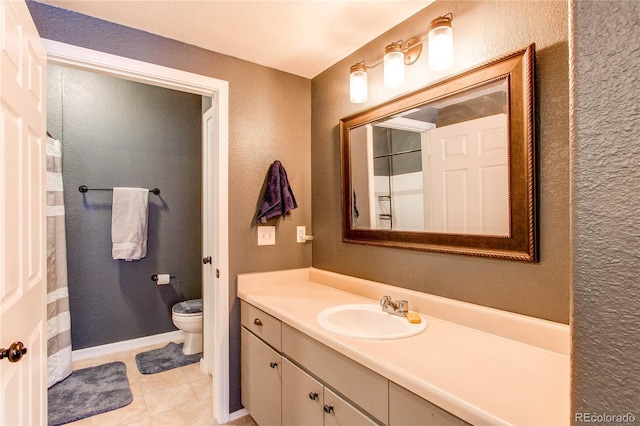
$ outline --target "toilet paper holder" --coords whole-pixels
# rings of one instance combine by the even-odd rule
[[[151,280],[154,281],[158,281],[158,276],[157,274],[153,274],[151,277]],[[175,275],[169,275],[170,279],[174,279],[175,277]]]

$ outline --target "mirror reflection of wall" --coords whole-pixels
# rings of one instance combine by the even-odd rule
[[[377,229],[423,230],[424,226],[423,198],[422,147],[421,133],[414,131],[396,129],[373,125],[374,182],[376,206]]]
[[[507,81],[503,79],[437,100],[357,128],[350,129],[353,200],[354,209],[352,223],[354,228],[461,234],[509,236],[509,190]]]

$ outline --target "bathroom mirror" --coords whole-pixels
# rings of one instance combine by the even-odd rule
[[[535,240],[534,87],[533,68],[534,44],[508,54],[441,81],[340,120],[342,216],[343,242],[492,257],[532,262],[537,261]]]

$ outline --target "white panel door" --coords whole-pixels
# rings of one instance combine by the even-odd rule
[[[429,154],[428,175],[425,185],[429,185],[429,198],[425,197],[425,209],[429,209],[430,223],[425,224],[429,232],[440,232],[507,236],[509,232],[509,216],[508,193],[509,184],[508,167],[507,118],[505,113],[434,129],[429,132]]]
[[[46,209],[45,199],[46,165],[46,112],[46,54],[26,5],[23,1],[0,0],[0,132],[1,136],[0,161],[0,347],[6,349],[14,342],[22,342],[28,351],[16,363],[5,359],[0,360],[0,425],[36,425],[47,424],[46,387]]]

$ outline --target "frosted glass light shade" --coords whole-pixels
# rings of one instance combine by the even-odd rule
[[[350,78],[350,101],[357,104],[366,102],[368,98],[368,78],[365,66],[362,62],[351,67]]]
[[[384,87],[391,90],[400,88],[404,85],[405,77],[404,53],[402,50],[402,46],[398,43],[392,43],[386,47],[384,58]]]
[[[440,17],[430,23],[428,37],[428,60],[429,68],[434,71],[439,71],[444,70],[452,66],[453,58],[453,33],[450,18]]]

